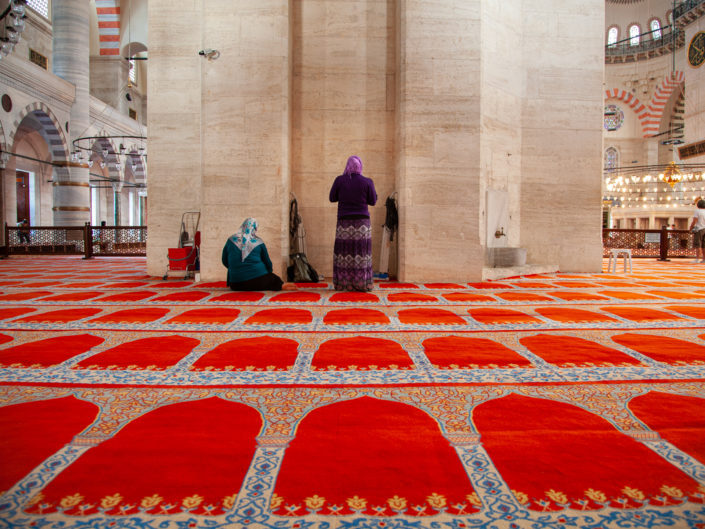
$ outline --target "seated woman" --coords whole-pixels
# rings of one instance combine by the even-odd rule
[[[242,224],[237,232],[228,239],[222,251],[222,264],[228,268],[227,277],[227,284],[234,291],[292,290],[297,288],[293,283],[284,283],[281,278],[272,272],[272,263],[270,259],[264,242],[256,234],[258,226],[255,218],[247,218]]]

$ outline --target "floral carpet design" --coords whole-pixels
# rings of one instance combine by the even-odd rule
[[[689,262],[635,261],[633,273],[546,274],[479,283],[424,283],[378,282],[370,293],[334,292],[329,282],[302,285],[294,292],[230,292],[223,282],[166,281],[146,275],[144,258],[14,257],[0,262],[0,527],[83,528],[408,528],[705,528],[705,266]]]

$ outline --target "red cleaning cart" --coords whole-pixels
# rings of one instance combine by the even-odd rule
[[[185,212],[182,216],[178,246],[174,248],[169,248],[167,256],[168,262],[166,272],[162,278],[166,280],[169,276],[170,272],[177,272],[184,275],[184,279],[192,277],[199,268],[200,232],[198,229],[200,220],[200,212]]]

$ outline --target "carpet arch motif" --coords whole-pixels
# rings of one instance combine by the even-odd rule
[[[520,343],[529,349],[530,351],[548,362],[564,368],[577,367],[642,365],[640,361],[621,351],[600,344],[595,342],[572,336],[539,333],[535,335],[527,336],[520,339]]]
[[[705,345],[695,343],[667,336],[659,336],[643,333],[624,333],[611,337],[614,342],[634,350],[659,362],[676,365],[688,364],[693,365],[705,365]]]
[[[406,404],[363,397],[332,404],[311,411],[298,425],[296,437],[287,448],[275,486],[272,502],[272,511],[279,516],[300,516],[304,514],[315,514],[325,516],[365,515],[380,516],[432,516],[444,511],[470,513],[478,510],[480,503],[460,460],[440,431],[438,424],[424,412]]]
[[[427,357],[436,368],[443,369],[478,369],[516,368],[520,367],[532,368],[531,362],[511,349],[497,342],[484,338],[479,338],[459,336],[445,336],[426,339],[422,344]]]
[[[72,334],[50,338],[40,339],[9,347],[0,351],[0,366],[9,366],[25,368],[31,368],[48,367],[62,363],[76,356],[84,353],[104,342],[104,339],[90,334]]]
[[[533,510],[552,511],[570,508],[581,510],[603,508],[609,506],[617,508],[639,508],[648,505],[660,506],[681,504],[683,498],[697,494],[700,484],[637,441],[617,430],[604,419],[571,404],[513,394],[478,405],[473,411],[472,420],[489,455],[520,503]],[[570,430],[565,429],[566,424],[572,425]]]
[[[255,439],[262,427],[261,415],[250,406],[213,397],[206,399],[163,406],[133,420],[113,437],[90,449],[46,486],[26,510],[31,513],[44,513],[60,511],[69,516],[85,516],[97,513],[124,516],[146,513],[164,515],[182,513],[193,515],[218,515],[231,508],[251,463],[256,448]]]
[[[0,475],[0,494],[5,491],[69,442],[77,435],[91,424],[98,414],[98,408],[93,404],[71,396],[62,398],[29,402],[0,407],[0,460],[2,464]]]
[[[74,369],[129,369],[163,370],[174,365],[200,343],[197,339],[188,337],[167,335],[160,337],[152,337],[139,339],[121,344],[91,356],[77,363]]]
[[[705,399],[684,395],[680,395],[654,390],[631,399],[628,406],[636,417],[667,441],[705,465],[705,441],[702,436],[702,431],[705,427]],[[672,410],[678,410],[678,414],[674,414]]]
[[[298,343],[293,339],[264,336],[259,337],[233,339],[218,346],[205,354],[193,363],[191,369],[197,371],[225,370],[230,371],[280,371],[292,369],[298,354]]]
[[[408,369],[413,367],[413,363],[410,357],[398,343],[391,340],[373,337],[357,336],[346,338],[338,338],[324,341],[314,354],[311,366],[313,370],[363,370],[386,369]]]

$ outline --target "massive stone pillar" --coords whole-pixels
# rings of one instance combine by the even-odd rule
[[[452,281],[479,280],[482,274],[483,254],[480,242],[480,146],[481,124],[480,115],[481,93],[481,1],[446,2],[399,0],[398,40],[397,141],[398,187],[400,195],[400,276],[402,280],[423,281]]]
[[[247,216],[257,218],[276,273],[283,274],[288,252],[288,202],[290,171],[290,21],[288,0],[267,1],[249,0],[234,3],[230,0],[149,0],[150,72],[148,81],[149,117],[149,215],[148,270],[150,274],[162,274],[167,263],[167,250],[178,242],[181,213],[188,211],[201,211],[201,277],[205,280],[223,280],[226,272],[220,261],[222,246]]]
[[[53,43],[53,73],[76,86],[76,97],[71,109],[68,134],[70,142],[86,133],[89,126],[89,14],[90,4],[88,0],[53,0],[52,5]],[[89,168],[67,162],[69,171],[56,171],[54,178],[54,225],[82,225],[90,220]]]
[[[363,162],[363,173],[373,179],[379,198],[377,206],[370,208],[373,243],[373,266],[377,271],[381,242],[382,227],[385,217],[385,199],[396,189],[394,154],[395,98],[396,0],[350,0],[332,3],[328,0],[292,1],[293,34],[292,147],[292,189],[296,196],[307,234],[306,249],[308,258],[318,272],[328,276],[332,276],[337,204],[329,203],[328,194],[334,178],[343,172],[348,156],[357,154]]]
[[[604,59],[604,0],[547,0],[540,2],[522,2],[524,29],[520,51],[524,65],[525,98],[522,105],[521,210],[521,246],[527,248],[529,262],[539,264],[557,264],[561,271],[600,272],[602,263],[601,219],[602,139]]]

